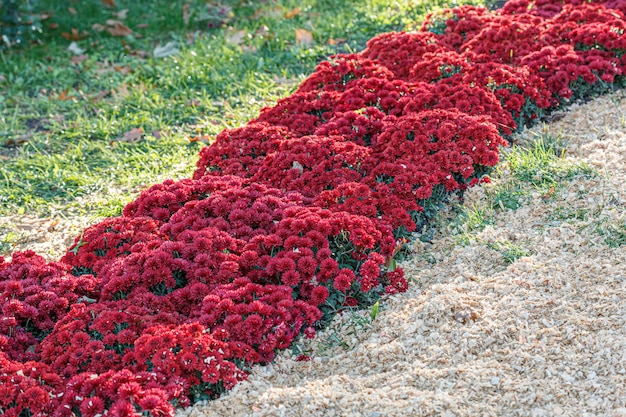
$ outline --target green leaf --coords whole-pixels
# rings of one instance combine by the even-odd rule
[[[372,307],[370,311],[370,316],[373,322],[374,319],[375,320],[379,312],[379,302],[377,301]]]

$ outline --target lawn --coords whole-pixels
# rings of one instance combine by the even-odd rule
[[[243,125],[262,108],[289,94],[320,62],[332,54],[362,50],[370,37],[382,32],[414,29],[426,14],[446,4],[440,0],[424,2],[406,1],[280,1],[207,3],[202,1],[128,1],[106,2],[95,0],[68,3],[43,0],[36,4],[43,32],[40,44],[0,51],[0,215],[29,213],[43,218],[58,213],[96,218],[119,215],[123,206],[145,187],[168,178],[189,177],[201,148],[223,129]]]

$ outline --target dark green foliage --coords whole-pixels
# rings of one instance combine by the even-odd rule
[[[41,26],[37,16],[34,13],[34,2],[37,0],[0,0],[0,38],[1,36],[0,48],[5,48],[23,45],[29,41],[36,40],[41,32]]]

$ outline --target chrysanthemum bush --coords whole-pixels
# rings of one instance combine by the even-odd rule
[[[625,0],[587,2],[572,0],[562,2],[511,0],[497,13],[467,5],[430,16],[419,33],[387,33],[372,39],[362,53],[337,56],[321,64],[294,94],[265,109],[245,127],[223,131],[214,143],[201,151],[194,178],[153,185],[127,206],[121,217],[106,220],[85,230],[59,262],[48,263],[32,252],[15,253],[10,263],[0,259],[0,411],[6,416],[171,416],[174,408],[217,397],[243,379],[254,364],[267,363],[301,336],[310,337],[341,309],[370,305],[383,295],[406,291],[407,282],[393,261],[411,232],[421,232],[437,208],[451,195],[483,181],[511,134],[550,110],[623,84],[626,63]]]

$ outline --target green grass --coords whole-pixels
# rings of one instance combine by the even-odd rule
[[[529,184],[533,190],[552,195],[562,188],[563,184],[579,176],[591,177],[598,174],[592,167],[584,163],[574,163],[563,158],[565,145],[561,138],[549,135],[543,135],[532,141],[528,147],[513,147],[511,152],[506,157],[506,163],[512,174],[512,180],[517,183],[521,182]]]
[[[556,207],[552,213],[550,218],[555,221],[563,222],[572,221],[580,221],[585,222],[589,220],[589,210],[585,208]]]
[[[193,170],[198,151],[206,143],[189,141],[190,137],[200,136],[208,142],[223,129],[242,125],[257,115],[260,109],[289,94],[320,62],[332,54],[362,50],[369,38],[382,32],[415,28],[427,13],[446,5],[443,0],[423,2],[370,0],[337,2],[324,0],[254,2],[226,1],[219,8],[203,1],[116,1],[117,9],[105,8],[101,0],[86,0],[68,3],[51,0],[39,0],[38,8],[54,17],[41,23],[44,28],[54,23],[58,28],[45,30],[41,44],[15,50],[0,50],[0,215],[26,212],[43,216],[60,210],[97,217],[118,215],[125,203],[131,200],[140,189],[165,179],[187,177]],[[133,30],[133,35],[118,37],[93,29],[95,23],[106,26],[107,19],[119,19],[118,11],[128,9],[123,23]],[[175,41],[180,53],[160,59],[150,57],[154,47]],[[71,42],[62,33],[84,35],[76,44],[85,54],[77,61],[67,49]],[[296,43],[296,28],[312,32],[314,43],[307,46]],[[146,135],[130,143],[119,140],[125,133],[141,127]],[[182,17],[185,3],[189,5],[188,22]]]
[[[599,219],[592,223],[597,234],[603,237],[604,243],[611,248],[617,248],[626,245],[626,217],[623,215],[616,219],[603,218]]]
[[[0,227],[0,254],[3,253],[8,252],[12,249],[14,244],[19,238],[15,233],[4,228]]]
[[[522,246],[509,242],[498,241],[498,242],[487,243],[487,247],[498,252],[502,255],[503,260],[506,265],[509,265],[513,263],[518,259],[522,257],[530,256],[533,253]]]
[[[490,201],[486,204],[478,204],[478,203],[467,206],[459,206],[459,213],[452,223],[452,227],[463,237],[462,241],[465,245],[469,243],[469,235],[475,232],[483,231],[486,226],[494,224],[494,209],[493,202]]]
[[[485,187],[485,197],[475,204],[457,207],[458,214],[451,224],[459,237],[462,244],[469,244],[472,234],[483,230],[486,226],[494,224],[494,214],[499,211],[516,210],[531,200],[537,193],[546,203],[559,197],[561,191],[576,178],[592,178],[597,176],[598,172],[588,164],[581,162],[574,162],[564,157],[567,143],[560,136],[540,135],[523,146],[513,145],[511,149],[502,152],[503,160],[496,167],[492,176],[493,183]],[[561,210],[553,215],[566,218],[586,216],[584,212]],[[504,258],[515,257],[514,250],[508,255],[503,252]]]

